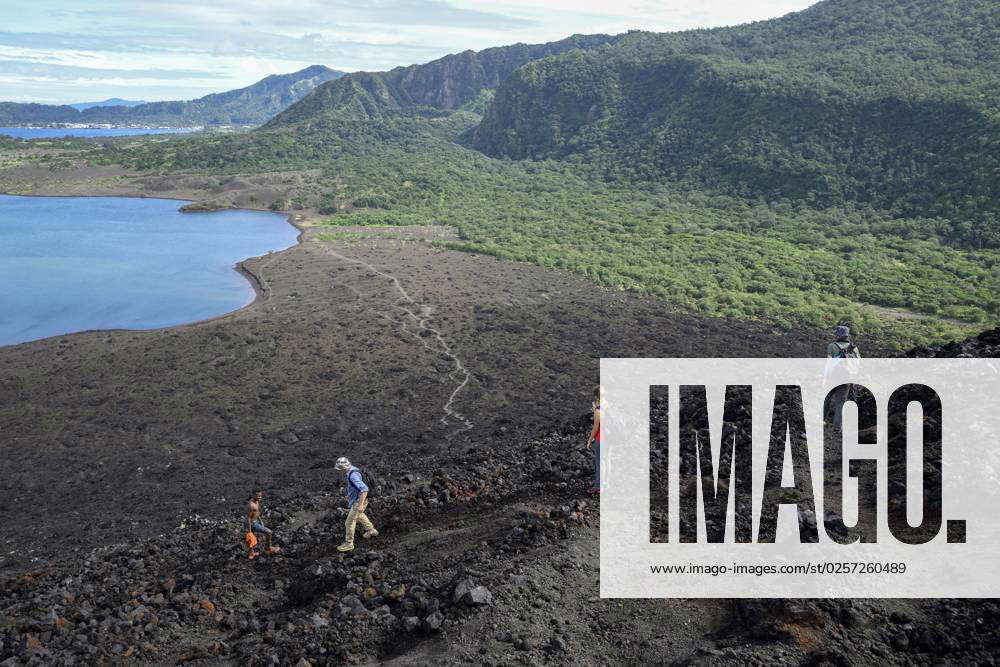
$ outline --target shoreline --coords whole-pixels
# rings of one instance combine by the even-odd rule
[[[316,238],[297,211],[290,220],[301,232],[300,242],[265,259],[241,262],[258,298],[243,308],[206,320],[155,330],[105,330],[68,334],[0,348],[0,429],[9,434],[0,450],[6,462],[0,517],[11,529],[0,562],[0,571],[11,571],[82,549],[140,539],[183,516],[224,517],[233,511],[233,499],[254,486],[310,493],[328,490],[330,472],[321,465],[334,447],[362,461],[383,461],[386,451],[403,461],[457,453],[477,445],[535,437],[576,412],[597,378],[596,359],[628,351],[644,356],[761,356],[761,338],[788,356],[809,356],[822,332],[807,330],[775,331],[762,323],[708,319],[667,309],[643,296],[594,289],[593,282],[560,270],[401,241],[395,234],[341,250],[348,260],[306,241]],[[418,311],[444,337],[451,352],[473,376],[453,403],[455,363],[442,364],[440,345],[412,328]],[[454,427],[440,423],[445,406],[475,418],[475,428],[449,440]],[[77,517],[58,511],[77,492],[85,496]],[[415,302],[431,310],[401,309],[397,279]],[[528,355],[517,355],[527,341],[545,341]],[[386,475],[413,472],[384,461]]]
[[[151,134],[183,134],[204,131],[205,126],[143,126],[139,127],[127,126],[115,126],[111,127],[95,126],[38,126],[8,125],[1,129],[26,130],[65,130],[69,131],[90,130],[130,130],[147,131]],[[43,139],[49,137],[19,137],[11,135],[4,135],[14,138],[28,140]],[[86,135],[79,135],[67,134],[57,138],[62,138],[66,136],[78,138],[93,138]],[[105,135],[108,136],[136,136],[125,134],[121,135]]]
[[[19,346],[33,344],[52,339],[87,334],[121,332],[135,333],[160,332],[183,329],[217,321],[243,312],[259,304],[267,295],[260,279],[245,263],[300,248],[307,230],[302,224],[305,218],[303,214],[285,211],[274,211],[258,208],[226,207],[217,210],[250,211],[271,212],[279,215],[286,214],[285,222],[298,231],[294,244],[286,248],[263,255],[244,258],[233,265],[232,269],[246,280],[254,291],[254,297],[250,302],[238,308],[216,316],[164,327],[146,328],[141,329],[115,328],[89,329],[58,334],[7,345],[0,345],[0,350],[12,349]],[[28,195],[0,192],[2,196],[45,198],[107,198],[160,199],[170,201],[181,201],[195,203],[191,199],[176,197],[153,197],[140,193],[129,195],[60,195],[56,194]],[[183,211],[179,207],[178,211],[186,215],[192,215],[200,213],[211,213],[216,211]]]

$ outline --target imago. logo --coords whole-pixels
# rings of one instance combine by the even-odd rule
[[[872,359],[841,364],[812,359],[605,359],[601,361],[602,409],[601,594],[608,597],[1000,597],[1000,411],[1000,363],[985,359]]]

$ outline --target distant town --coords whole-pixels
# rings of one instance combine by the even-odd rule
[[[134,124],[92,123],[46,123],[44,124],[27,124],[19,126],[26,128],[51,128],[74,129],[180,129],[175,127],[162,125]],[[254,126],[246,125],[248,126],[221,126],[213,127],[213,129],[248,129]],[[205,129],[205,126],[199,125],[182,128],[191,131],[200,131]]]

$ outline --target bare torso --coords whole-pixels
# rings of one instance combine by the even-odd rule
[[[252,527],[252,524],[260,519],[260,504],[255,500],[250,500],[247,507],[248,515],[248,522]]]

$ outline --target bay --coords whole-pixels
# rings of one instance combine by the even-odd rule
[[[207,213],[179,213],[183,201],[159,199],[115,197],[28,197],[0,195],[0,346],[73,332],[96,329],[148,329],[172,326],[222,315],[249,304],[256,295],[250,282],[234,268],[243,259],[294,246],[298,233],[284,215],[261,211],[229,210]]]

